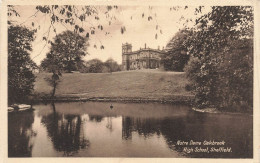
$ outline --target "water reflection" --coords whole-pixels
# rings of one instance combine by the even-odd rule
[[[136,132],[140,135],[144,136],[146,138],[155,134],[160,135],[160,123],[162,119],[143,118],[137,118],[127,117],[123,117],[122,126],[122,138],[126,140],[132,138],[132,132]]]
[[[89,120],[92,121],[97,122],[101,122],[102,121],[104,117],[103,116],[95,115],[89,115]]]
[[[114,131],[113,130],[113,128],[112,117],[107,117],[107,121],[106,128],[109,129],[110,132]]]
[[[34,139],[51,149],[54,152],[52,156],[56,156],[111,157],[196,157],[206,158],[210,157],[227,158],[252,158],[253,149],[252,132],[252,117],[247,115],[219,114],[204,114],[191,111],[188,106],[183,106],[163,104],[131,104],[115,103],[112,111],[109,107],[110,103],[87,102],[89,103],[60,103],[45,105],[36,105],[35,113],[31,112],[18,114],[9,114],[9,124],[8,128],[9,142],[9,157],[25,157],[34,156],[32,151],[39,151],[40,145],[34,145]],[[175,145],[179,140],[184,141],[188,141],[192,140],[197,141],[211,140],[220,141],[224,140],[226,142],[225,147],[232,147],[232,153],[212,153],[208,154],[202,153],[183,153],[183,146]],[[49,153],[41,151],[37,156],[49,156]],[[40,127],[39,124],[31,126],[37,122],[41,122]],[[46,130],[45,132],[40,132],[40,128]],[[36,135],[37,131],[41,136]]]
[[[36,132],[32,130],[32,125],[34,121],[34,113],[30,111],[29,112],[15,113],[11,113],[9,114],[8,123],[8,156],[11,157],[31,157],[32,155],[33,139],[37,134]]]
[[[81,149],[85,149],[90,144],[88,140],[87,141],[83,134],[82,136],[82,126],[81,128],[82,123],[81,116],[79,115],[75,115],[71,114],[63,115],[56,112],[55,104],[53,103],[52,105],[53,113],[42,117],[41,123],[45,125],[47,129],[48,135],[53,143],[54,147],[57,151],[61,151],[64,152],[64,156],[71,156]]]
[[[232,157],[247,158],[251,158],[253,149],[252,136],[252,126],[248,128],[252,123],[246,118],[242,115],[233,117],[228,115],[226,115],[219,117],[218,115],[204,114],[188,111],[186,118],[180,117],[172,118],[168,117],[159,119],[143,118],[123,117],[122,126],[122,139],[125,140],[132,139],[132,134],[137,133],[145,138],[154,136],[155,135],[159,136],[161,135],[164,137],[169,149],[171,149],[179,152],[183,155],[187,157],[198,157],[200,158],[217,157],[234,158]],[[226,142],[224,147],[232,147],[234,153],[186,153],[183,152],[183,146],[177,146],[176,144],[178,140],[189,142],[190,140],[202,142],[211,140],[220,141],[224,140]],[[236,122],[244,122],[242,123],[233,123]]]

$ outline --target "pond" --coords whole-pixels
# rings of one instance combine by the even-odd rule
[[[215,114],[194,112],[189,106],[168,104],[152,103],[112,103],[113,107],[111,108],[111,103],[103,102],[72,102],[70,103],[40,104],[34,106],[35,110],[26,112],[12,113],[8,113],[8,157],[66,157],[70,156],[75,157],[172,157],[177,158],[181,157],[212,158],[252,158],[253,154],[253,115],[222,113]]]

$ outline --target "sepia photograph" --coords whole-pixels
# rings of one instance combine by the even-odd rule
[[[253,5],[225,5],[197,5],[126,5],[122,4],[111,5],[75,5],[53,4],[6,5],[7,51],[7,108],[3,110],[7,115],[7,158],[55,158],[59,157],[110,158],[210,158],[254,159],[254,71],[255,9]]]

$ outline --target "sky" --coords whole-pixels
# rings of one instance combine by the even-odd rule
[[[96,30],[95,34],[90,36],[88,41],[90,45],[87,50],[87,55],[82,59],[86,60],[97,58],[103,61],[112,58],[120,64],[122,63],[122,44],[126,42],[132,44],[133,50],[134,51],[144,47],[145,45],[150,48],[156,49],[165,47],[166,45],[176,32],[183,28],[183,23],[188,19],[193,19],[197,16],[194,15],[194,7],[188,7],[188,9],[184,9],[184,7],[180,7],[178,10],[174,10],[170,7],[162,6],[152,6],[151,8],[147,6],[118,6],[118,9],[114,9],[108,12],[109,16],[103,13],[106,11],[106,6],[92,6],[97,9],[100,20],[95,20],[93,16],[88,17],[86,22],[77,22],[83,27],[85,31],[81,36],[85,36],[86,32],[90,32],[90,27],[96,27]],[[51,26],[49,33],[50,21],[50,16],[44,14],[39,12],[35,14],[36,10],[36,6],[14,6],[20,15],[20,17],[13,16],[8,18],[17,24],[26,26],[30,28],[37,28],[36,38],[32,44],[31,58],[39,65],[46,56],[50,47],[42,38],[45,36],[51,40],[56,36]],[[73,30],[74,27],[67,25],[63,25],[59,24],[53,24],[56,29],[56,34],[66,30]],[[126,31],[122,35],[121,31],[121,27],[125,27]],[[97,29],[98,24],[103,26],[104,30]],[[153,18],[148,22],[148,16]],[[99,49],[102,44],[105,49]],[[83,6],[77,6],[77,8],[81,8]],[[154,38],[157,33],[157,39]],[[190,26],[193,22],[189,22]],[[109,25],[109,20],[112,23]],[[33,21],[34,26],[31,25]],[[97,48],[94,47],[95,44]]]

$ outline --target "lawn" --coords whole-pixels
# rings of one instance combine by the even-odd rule
[[[120,98],[143,99],[170,99],[178,97],[188,97],[192,96],[191,93],[185,90],[185,87],[188,82],[185,77],[185,73],[179,72],[167,72],[159,70],[136,70],[134,71],[125,71],[109,73],[64,73],[61,79],[61,81],[56,92],[56,96],[67,97],[94,98]],[[44,79],[44,78],[52,76],[48,73],[38,73],[35,84],[35,93],[44,94],[50,93],[52,89]]]

